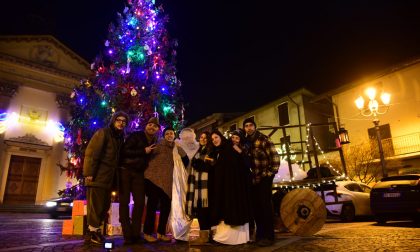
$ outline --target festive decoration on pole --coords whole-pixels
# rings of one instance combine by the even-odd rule
[[[66,125],[65,144],[69,161],[67,167],[59,167],[78,179],[81,179],[84,151],[88,142],[96,130],[107,125],[113,112],[121,110],[129,114],[132,123],[127,126],[129,131],[143,127],[151,116],[158,116],[162,126],[170,126],[177,130],[183,126],[183,107],[180,92],[181,83],[176,76],[175,58],[177,42],[169,38],[165,25],[168,19],[163,13],[163,7],[155,8],[153,0],[129,0],[127,6],[122,13],[118,13],[118,19],[116,23],[109,26],[108,38],[105,43],[104,52],[98,56],[91,65],[95,75],[79,84],[71,94],[71,121]],[[79,160],[73,163],[69,160]],[[76,171],[67,172],[72,169]]]

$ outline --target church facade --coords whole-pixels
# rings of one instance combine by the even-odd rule
[[[79,83],[81,79],[88,77],[91,73],[88,62],[83,59],[52,36],[0,36],[0,204],[15,205],[41,204],[47,200],[57,196],[57,191],[64,188],[67,182],[75,182],[68,179],[66,175],[62,174],[57,164],[66,162],[63,141],[63,123],[68,120],[68,100],[73,87]]]

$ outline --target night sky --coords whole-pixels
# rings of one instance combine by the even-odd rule
[[[186,118],[190,123],[216,112],[245,112],[302,87],[306,87],[316,93],[320,93],[400,63],[420,56],[420,1],[371,1],[367,0],[307,1],[294,1],[178,0],[156,0],[157,4],[162,4],[170,19],[168,27],[171,36],[179,41],[177,62],[178,78],[183,82],[183,95],[187,105]],[[23,34],[51,34],[89,62],[103,49],[109,23],[115,21],[117,12],[122,12],[126,0],[73,0],[69,1],[53,0],[3,2],[0,12],[0,31],[2,35]]]

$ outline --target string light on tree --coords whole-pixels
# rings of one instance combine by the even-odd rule
[[[171,126],[176,130],[182,127],[183,121],[181,117],[183,112],[182,99],[180,88],[181,84],[176,75],[175,59],[177,42],[170,38],[165,26],[168,19],[163,12],[163,8],[155,7],[153,0],[128,0],[127,6],[118,16],[117,21],[108,27],[108,36],[103,47],[104,52],[97,57],[91,65],[95,75],[86,80],[82,80],[80,85],[75,88],[71,95],[70,113],[72,119],[66,126],[66,130],[64,134],[66,151],[71,155],[82,160],[87,143],[97,129],[108,125],[109,120],[113,113],[120,110],[124,111],[130,115],[130,119],[134,122],[127,125],[129,131],[144,127],[150,117],[158,115],[162,127]],[[71,169],[82,169],[81,165],[77,166],[72,165]],[[73,174],[82,174],[78,171]]]

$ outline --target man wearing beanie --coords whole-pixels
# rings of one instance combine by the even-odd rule
[[[100,229],[101,224],[103,224],[111,202],[111,191],[114,184],[114,179],[117,171],[119,156],[119,151],[124,139],[124,130],[129,119],[127,114],[121,111],[114,113],[108,126],[97,130],[89,142],[85,152],[83,168],[83,175],[85,179],[85,184],[87,188],[86,196],[87,200],[87,221],[90,239],[91,244],[102,245],[105,240]]]
[[[121,150],[121,154],[119,184],[119,198],[120,202],[119,213],[124,239],[124,244],[127,245],[139,242],[140,240],[141,226],[141,220],[145,203],[144,176],[144,172],[148,164],[151,152],[155,148],[157,139],[157,133],[160,128],[158,117],[151,117],[145,127],[144,131],[136,131],[130,134],[126,140]],[[134,205],[132,216],[131,220],[129,214],[130,193],[133,195]]]
[[[256,233],[257,245],[262,246],[269,246],[273,244],[274,240],[274,217],[272,201],[271,197],[272,193],[272,187],[273,179],[279,168],[280,162],[280,157],[277,152],[274,145],[267,136],[256,130],[256,124],[252,117],[244,120],[243,125],[246,135],[246,143],[249,147],[253,183],[251,191],[251,195],[252,203],[254,207],[253,212],[256,225]]]

